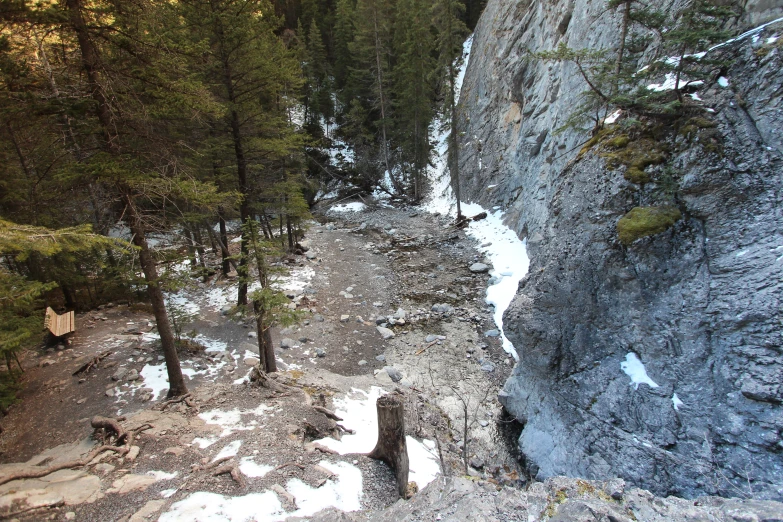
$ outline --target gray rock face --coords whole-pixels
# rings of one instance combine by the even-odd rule
[[[490,0],[477,29],[461,98],[460,163],[464,174],[463,194],[488,208],[498,204],[506,210],[507,224],[527,238],[531,267],[504,319],[505,332],[521,356],[499,399],[525,425],[518,443],[534,476],[543,479],[561,474],[598,479],[616,476],[657,493],[690,497],[705,494],[783,499],[783,354],[780,324],[783,289],[783,204],[780,190],[783,173],[783,105],[779,88],[783,80],[780,50],[756,54],[751,38],[732,46],[736,61],[726,72],[729,88],[710,83],[699,92],[720,144],[719,154],[673,136],[670,164],[681,173],[677,202],[684,216],[672,229],[624,247],[617,239],[616,221],[657,189],[649,183],[642,189],[624,180],[622,171],[608,170],[602,158],[590,152],[577,159],[577,151],[590,136],[573,131],[551,133],[565,122],[585,85],[572,64],[523,61],[524,52],[555,48],[560,41],[575,47],[608,47],[615,44],[620,20],[603,3],[584,0],[524,1]],[[630,352],[638,356],[652,384],[631,385],[633,379],[620,368]],[[745,19],[761,22],[771,19],[759,1]]]
[[[708,520],[718,522],[734,522],[742,520],[776,521],[781,519],[783,504],[775,502],[704,497],[697,502],[670,497],[660,498],[643,489],[617,489],[618,482],[622,485],[622,481],[592,482],[561,477],[552,478],[543,483],[535,483],[523,491],[510,487],[499,488],[492,483],[457,477],[439,477],[409,501],[396,503],[369,518],[373,522],[410,522],[426,520],[460,521],[477,520],[492,522],[524,521],[595,522],[611,521],[620,522],[699,522]],[[338,518],[331,514],[323,513],[310,518],[311,522],[321,522],[339,520],[359,520],[359,517]]]

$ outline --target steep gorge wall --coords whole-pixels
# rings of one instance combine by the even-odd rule
[[[521,357],[501,396],[502,403],[525,424],[519,442],[531,472],[540,479],[561,474],[595,479],[619,476],[659,494],[753,496],[783,500],[783,326],[780,307],[783,284],[783,66],[780,46],[762,49],[750,39],[732,47],[736,60],[727,73],[729,88],[709,84],[699,93],[718,134],[719,152],[695,145],[675,148],[669,163],[683,173],[677,193],[684,218],[668,231],[624,247],[617,238],[616,222],[640,200],[639,187],[623,179],[622,171],[609,170],[595,151],[576,157],[588,135],[572,131],[553,133],[568,118],[585,86],[573,65],[524,60],[525,50],[553,49],[561,40],[573,47],[612,47],[619,33],[619,18],[602,3],[585,0],[490,0],[477,28],[460,102],[460,160],[465,198],[505,209],[508,224],[528,239],[531,267],[504,319],[507,333]],[[638,355],[656,386],[632,386],[620,366],[630,352]],[[742,25],[758,24],[782,15],[778,2],[749,2]],[[781,23],[762,36],[783,32]],[[684,404],[674,409],[674,393]]]

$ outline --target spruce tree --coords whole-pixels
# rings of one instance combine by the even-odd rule
[[[397,7],[395,39],[395,53],[397,60],[393,71],[394,79],[394,102],[395,132],[403,163],[412,173],[412,194],[415,201],[422,197],[422,184],[431,155],[431,147],[429,139],[429,127],[433,117],[433,104],[435,97],[434,72],[437,68],[437,62],[434,57],[435,41],[430,22],[430,2],[423,0],[399,0]]]

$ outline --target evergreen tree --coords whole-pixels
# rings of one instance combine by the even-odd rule
[[[231,151],[236,178],[235,186],[243,197],[240,206],[240,219],[244,223],[253,216],[253,204],[261,187],[270,181],[264,174],[272,175],[272,166],[302,147],[302,143],[288,120],[288,110],[301,86],[301,70],[295,56],[275,33],[281,22],[273,15],[271,4],[265,0],[184,0],[180,3],[182,15],[191,31],[193,39],[207,51],[206,59],[201,63],[201,80],[210,87],[213,97],[221,107],[220,116],[212,121],[215,146],[221,155]],[[247,281],[248,239],[243,233],[238,270],[242,281],[238,292],[238,305],[247,306]]]
[[[434,57],[435,41],[430,22],[430,3],[424,0],[399,0],[397,4],[395,54],[398,58],[393,72],[394,76],[395,126],[402,163],[412,171],[412,192],[415,201],[422,197],[422,184],[430,158],[431,148],[429,137],[429,127],[433,117],[433,102],[435,98],[434,72],[437,68],[437,62]]]

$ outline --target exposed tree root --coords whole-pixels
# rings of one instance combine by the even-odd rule
[[[191,393],[187,393],[187,394],[171,399],[165,401],[159,404],[156,408],[162,411],[167,407],[171,405],[184,402],[187,406],[192,408],[196,407],[196,406]]]
[[[118,421],[110,418],[99,416],[94,416],[91,421],[91,426],[96,430],[103,430],[104,435],[109,435],[110,437],[112,432],[116,436],[115,443],[116,447],[122,445],[125,441],[128,435]]]
[[[128,453],[132,444],[134,437],[140,432],[153,427],[149,424],[145,424],[137,428],[126,432],[119,424],[116,420],[103,417],[95,416],[91,423],[94,428],[99,429],[109,429],[113,430],[116,426],[120,431],[113,431],[118,434],[118,440],[125,440],[125,445],[115,445],[103,444],[91,450],[84,458],[64,462],[50,467],[39,469],[29,469],[20,471],[0,478],[0,485],[16,480],[40,478],[60,470],[83,467],[89,464],[92,460],[103,452],[110,451],[122,456]]]
[[[341,421],[344,420],[333,412],[323,407],[314,405],[313,408],[324,415],[328,418],[337,421]]]

